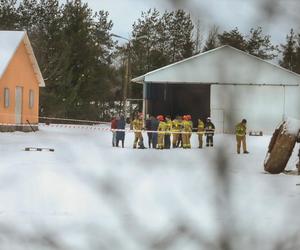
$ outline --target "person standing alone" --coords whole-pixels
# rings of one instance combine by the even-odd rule
[[[213,123],[211,122],[211,118],[209,117],[208,116],[207,121],[205,126],[206,142],[206,147],[213,147],[213,140],[215,129],[215,127]]]
[[[244,118],[241,122],[236,125],[236,133],[237,149],[237,153],[240,154],[240,149],[242,144],[244,154],[248,154],[249,152],[247,151],[246,138],[247,129],[246,124],[247,126],[247,120],[245,119]]]

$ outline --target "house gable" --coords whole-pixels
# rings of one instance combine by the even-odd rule
[[[45,85],[43,78],[38,65],[37,61],[35,57],[28,37],[25,31],[0,31],[0,80],[6,72],[19,47],[22,45],[24,45],[26,52],[27,57],[29,58],[30,64],[33,70],[38,83],[40,87],[44,87]]]
[[[37,88],[39,87],[39,83],[35,72],[30,59],[24,42],[22,41],[19,45],[10,61],[7,66],[5,71],[0,81],[3,84],[24,86],[32,88]]]

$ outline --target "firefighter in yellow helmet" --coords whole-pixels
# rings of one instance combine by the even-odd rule
[[[143,118],[141,114],[137,115],[136,116],[132,123],[135,137],[134,140],[133,149],[137,148],[137,144],[138,144],[140,149],[144,149],[145,148],[144,146],[142,133],[143,125]]]
[[[247,122],[246,119],[243,119],[241,122],[236,125],[236,133],[237,149],[237,153],[240,154],[240,153],[241,143],[242,145],[244,154],[248,154],[249,152],[247,151],[246,138],[247,129],[246,126]]]
[[[189,122],[189,118],[186,114],[184,117],[183,115],[182,130],[182,136],[183,144],[183,148],[191,148],[190,137],[191,131],[192,133],[191,123]]]
[[[197,132],[198,136],[199,148],[202,148],[203,146],[203,137],[205,133],[205,126],[204,122],[200,119],[198,119],[198,128]]]
[[[172,136],[173,134],[172,144],[173,148],[179,147],[178,146],[179,137],[180,133],[181,123],[178,116],[172,121]]]
[[[157,115],[157,120],[159,121],[158,132],[158,138],[157,149],[163,149],[164,147],[164,140],[166,128],[166,122],[165,124],[163,115],[159,115],[158,117]]]

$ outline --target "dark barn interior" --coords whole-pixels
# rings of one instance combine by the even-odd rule
[[[145,92],[146,106],[146,110],[148,114],[156,116],[160,114],[165,115],[171,115],[173,120],[177,115],[181,115],[189,114],[192,116],[193,122],[196,126],[198,118],[205,120],[210,114],[210,85],[204,84],[166,84],[150,83],[146,83]]]

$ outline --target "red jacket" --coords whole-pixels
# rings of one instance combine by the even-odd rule
[[[111,122],[111,129],[117,129],[117,121],[114,117],[113,120]]]

